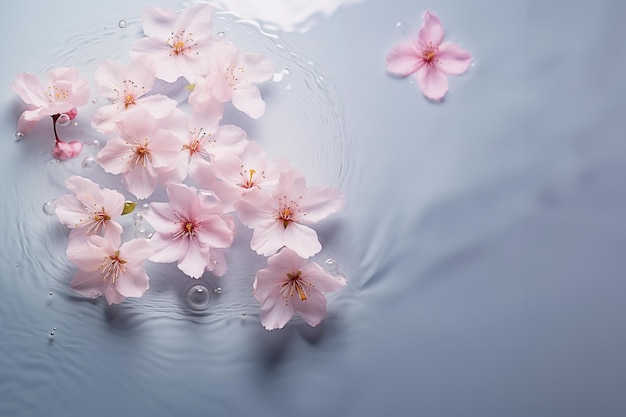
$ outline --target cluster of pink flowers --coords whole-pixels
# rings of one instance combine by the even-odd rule
[[[159,187],[165,187],[168,202],[151,202],[143,217],[155,231],[150,238],[136,238],[122,243],[122,227],[116,220],[125,210],[125,196],[116,190],[106,189],[86,178],[74,176],[64,181],[70,193],[56,199],[56,214],[60,222],[71,229],[66,256],[79,268],[70,286],[77,292],[92,299],[103,294],[109,304],[122,302],[126,297],[141,297],[150,285],[144,267],[144,262],[173,263],[190,278],[200,278],[206,272],[220,277],[228,271],[227,250],[232,244],[238,220],[253,231],[251,249],[268,258],[268,266],[258,272],[251,287],[260,304],[261,323],[269,330],[283,327],[296,312],[310,325],[316,326],[326,315],[326,293],[346,286],[346,279],[326,273],[317,263],[307,260],[323,249],[316,233],[311,226],[343,208],[343,196],[336,188],[307,186],[304,176],[285,159],[269,159],[258,142],[249,139],[241,127],[221,123],[227,103],[252,118],[261,118],[266,108],[258,86],[273,78],[274,64],[265,56],[241,51],[233,44],[212,34],[213,8],[201,2],[187,8],[180,15],[168,10],[148,7],[143,20],[144,37],[131,47],[129,64],[103,60],[94,74],[95,89],[109,102],[92,113],[91,127],[107,137],[106,143],[95,158],[105,172],[119,176],[126,191],[139,200],[150,199]],[[89,83],[81,78],[75,68],[66,67],[51,71],[47,88],[43,87],[34,76],[25,74],[18,76],[13,88],[28,106],[18,121],[18,131],[26,133],[33,124],[48,115],[55,121],[63,114],[76,117],[76,108],[86,103],[90,94]],[[174,83],[185,79],[189,97],[181,103],[153,89],[157,78],[162,83]],[[54,153],[60,159],[76,156],[81,150],[70,142],[69,148]]]

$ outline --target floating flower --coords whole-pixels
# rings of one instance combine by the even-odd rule
[[[389,72],[401,76],[415,74],[420,89],[425,96],[433,100],[441,100],[448,90],[447,75],[459,75],[467,70],[472,60],[471,54],[457,45],[449,42],[443,43],[444,33],[443,27],[439,19],[434,13],[427,11],[424,16],[423,24],[416,39],[400,44],[392,49],[386,57],[386,67]]]
[[[213,42],[212,29],[213,7],[203,2],[186,8],[180,16],[171,11],[153,7],[149,7],[146,11],[143,18],[143,29],[146,36],[135,43],[130,51],[131,56],[148,61],[156,72],[156,77],[167,82],[175,82],[180,76],[184,77],[191,83],[208,72],[208,50]]]
[[[251,117],[257,119],[265,113],[265,105],[257,85],[272,79],[274,72],[274,66],[271,60],[262,55],[240,52],[237,47],[227,41],[217,41],[212,46],[209,56],[210,72],[206,78],[198,80],[192,92],[189,97],[189,101],[197,110],[201,110],[214,100],[224,103],[231,101],[234,107]]]
[[[213,271],[216,275],[222,275],[226,270],[226,263],[222,252],[215,250],[228,247],[232,244],[235,227],[234,222],[230,216],[224,214],[221,206],[218,202],[207,200],[205,195],[199,193],[194,189],[183,184],[172,184],[167,187],[168,203],[150,203],[150,209],[144,216],[145,220],[155,229],[156,233],[151,239],[157,252],[149,260],[161,263],[178,262],[178,268],[187,275],[193,278],[200,278],[205,270]]]
[[[287,159],[283,158],[275,161],[267,159],[266,154],[262,147],[255,141],[248,141],[241,155],[231,154],[210,163],[206,161],[198,162],[194,170],[190,171],[191,176],[201,188],[212,190],[222,202],[225,212],[234,211],[234,203],[253,189],[262,189],[266,191],[271,191],[278,181],[280,172],[289,168],[289,163]]]
[[[92,116],[92,126],[102,132],[110,132],[115,129],[117,123],[123,121],[128,113],[140,107],[147,109],[151,116],[156,119],[161,119],[169,115],[177,105],[176,101],[162,94],[147,95],[151,90],[155,81],[155,72],[140,61],[135,59],[127,66],[114,61],[103,61],[96,70],[94,78],[100,92],[111,103],[97,109]]]
[[[153,253],[149,239],[137,239],[131,240],[121,245],[121,233],[112,233],[110,237],[106,238],[96,235],[88,237],[84,245],[71,245],[67,251],[67,257],[79,268],[71,283],[71,288],[78,293],[86,297],[96,298],[104,294],[109,305],[122,302],[127,297],[141,297],[149,286],[149,278],[144,269],[144,263]]]
[[[223,105],[217,101],[203,112],[193,112],[184,120],[169,119],[169,123],[162,125],[183,138],[188,138],[180,150],[179,159],[177,163],[179,172],[178,176],[182,179],[186,178],[189,172],[195,171],[198,164],[210,160],[216,160],[231,155],[237,155],[242,152],[247,142],[245,131],[237,126],[233,125],[219,125],[223,112]]]
[[[329,187],[307,187],[305,177],[296,170],[288,170],[281,173],[274,191],[271,196],[258,188],[251,191],[234,204],[240,219],[247,226],[254,229],[250,247],[260,255],[269,256],[275,253],[284,246],[290,248],[303,258],[308,258],[321,251],[321,245],[315,231],[306,225],[314,224],[340,209],[343,205],[343,196],[339,190]]]
[[[27,105],[28,109],[20,115],[17,129],[20,134],[27,134],[38,121],[46,117],[67,113],[69,117],[75,116],[76,108],[87,103],[90,93],[90,87],[88,82],[80,77],[76,68],[70,67],[62,67],[51,70],[48,74],[47,86],[43,86],[37,77],[31,74],[24,73],[17,76],[12,88]]]
[[[145,109],[138,109],[128,115],[124,121],[119,124],[121,135],[110,139],[101,151],[97,154],[96,158],[105,171],[114,174],[122,174],[128,191],[140,199],[148,198],[154,191],[159,182],[164,183],[174,180],[178,155],[183,143],[181,138],[168,130],[162,129],[157,120],[153,119]]]
[[[56,208],[55,212],[60,222],[72,230],[70,234],[70,241],[77,239],[81,241],[87,236],[98,235],[109,237],[113,234],[117,235],[122,233],[122,227],[114,220],[122,214],[125,202],[124,196],[115,190],[103,189],[88,179],[78,176],[72,176],[65,181],[65,185],[72,194],[66,194],[56,199]]]
[[[262,325],[268,330],[281,329],[292,317],[297,312],[303,320],[313,327],[317,326],[326,315],[326,298],[324,293],[338,290],[346,286],[346,279],[327,274],[316,262],[307,262],[292,250],[285,248],[278,253],[268,258],[268,268],[262,269],[257,272],[253,285],[255,297],[261,302],[260,315]]]

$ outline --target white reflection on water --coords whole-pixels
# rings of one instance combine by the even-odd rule
[[[216,0],[211,3],[219,9],[231,12],[244,19],[260,24],[264,29],[303,33],[315,26],[321,18],[329,17],[341,7],[352,5],[362,2],[362,0],[269,0],[262,1],[256,0]]]

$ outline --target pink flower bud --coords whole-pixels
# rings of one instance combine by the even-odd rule
[[[72,158],[80,154],[82,150],[83,146],[83,142],[77,141],[65,142],[59,139],[57,139],[52,155],[56,158],[60,160],[64,160]]]

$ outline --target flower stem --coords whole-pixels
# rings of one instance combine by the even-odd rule
[[[60,116],[60,114],[56,114],[51,116],[53,121],[53,129],[55,137],[55,141],[57,142],[60,140],[57,133],[56,124],[57,121]]]

